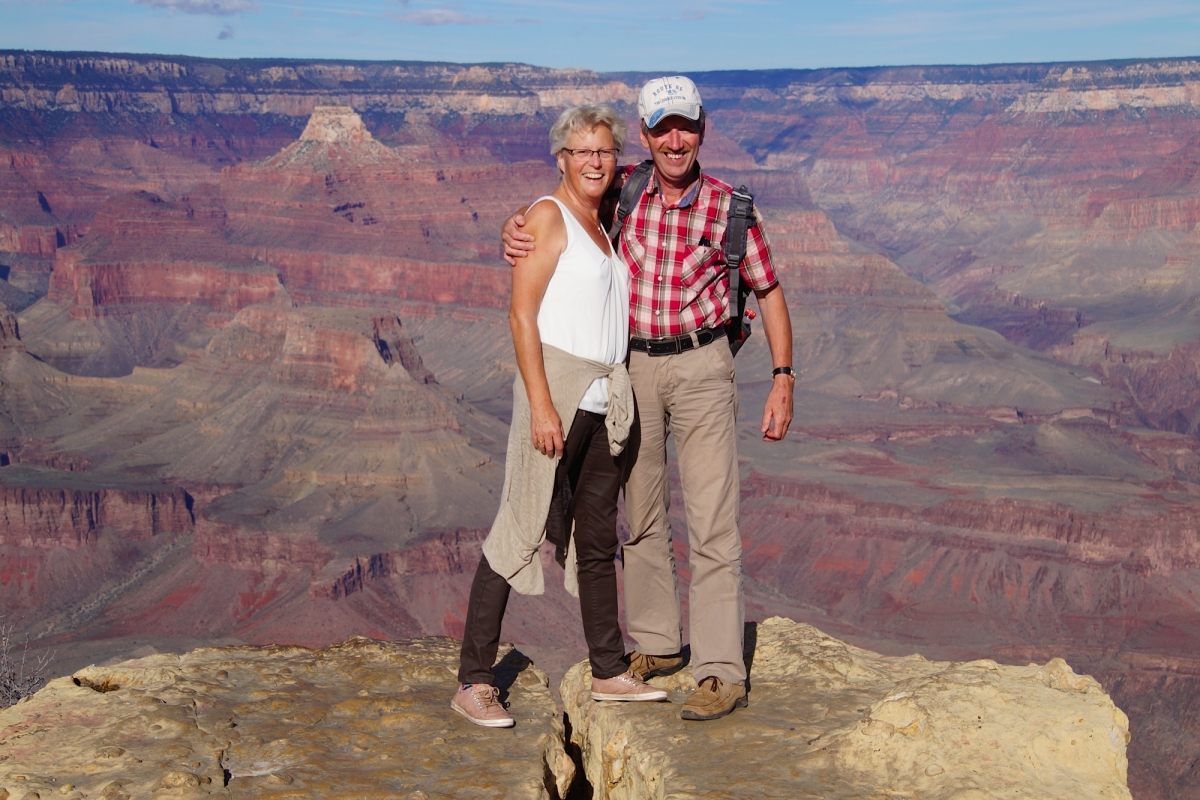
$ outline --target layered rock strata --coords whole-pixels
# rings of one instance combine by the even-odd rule
[[[95,375],[125,375],[135,366],[171,366],[236,313],[251,304],[305,304],[395,308],[403,299],[501,309],[507,305],[509,269],[488,263],[495,251],[495,231],[513,206],[537,194],[536,185],[550,183],[550,173],[542,164],[427,163],[407,157],[375,140],[359,115],[349,108],[320,106],[299,139],[269,158],[223,170],[219,182],[196,185],[177,197],[147,191],[115,194],[98,209],[85,239],[56,251],[47,297],[25,313],[29,340],[38,356],[70,372]]]
[[[176,552],[134,584],[161,539],[100,537],[79,548],[5,546],[2,606],[22,622],[83,591],[98,617],[64,609],[60,628],[84,636],[177,634],[325,644],[353,633],[403,637],[460,630],[480,530],[491,517],[514,367],[503,310],[510,272],[496,260],[495,230],[509,210],[553,185],[545,132],[563,104],[608,99],[630,116],[640,77],[498,65],[276,63],[9,52],[0,58],[0,258],[0,300],[22,309],[21,326],[0,325],[0,450],[11,463],[107,473],[132,487],[149,478],[182,478],[201,511],[190,558]],[[1197,62],[1169,60],[1134,63],[695,74],[711,114],[704,168],[754,190],[767,217],[795,321],[800,417],[786,443],[765,447],[754,433],[770,370],[760,332],[739,357],[745,457],[757,471],[743,509],[751,614],[803,612],[863,640],[961,648],[946,657],[1067,657],[1095,672],[1137,716],[1131,771],[1140,798],[1194,798],[1196,613],[1195,507],[1200,484],[1195,438],[1144,430],[1197,431],[1195,313]],[[511,613],[522,641],[579,642],[574,606],[552,594]],[[288,302],[378,309],[349,323],[285,309]],[[29,353],[76,374],[115,375],[153,364],[115,382],[62,375]],[[53,264],[56,300],[26,305],[45,291]],[[288,355],[276,352],[278,326],[288,327]],[[243,309],[265,295],[281,305]],[[1047,350],[1068,367],[1011,342]],[[400,312],[412,340],[389,322]]]
[[[544,798],[564,796],[574,776],[574,765],[563,749],[563,726],[543,673],[515,651],[502,652],[496,672],[518,726],[502,731],[479,728],[458,717],[448,706],[454,688],[459,644],[444,638],[385,643],[359,638],[318,652],[296,647],[201,649],[181,656],[152,656],[107,667],[91,667],[53,681],[30,699],[0,712],[0,797],[114,798],[236,796],[263,798],[352,796],[358,798]]]
[[[1042,666],[1006,667],[987,660],[962,663],[929,662],[918,656],[888,658],[844,644],[807,625],[775,617],[748,628],[747,651],[751,688],[748,707],[713,723],[686,722],[679,718],[679,703],[695,685],[689,670],[651,681],[671,692],[670,704],[595,703],[590,696],[590,673],[585,661],[572,668],[563,679],[561,695],[596,798],[798,798],[919,797],[934,800],[1045,797],[1080,800],[1131,798],[1126,782],[1127,719],[1091,677],[1076,674],[1059,658]]]
[[[200,516],[198,552],[205,552],[207,541],[271,532],[314,544],[317,536],[339,553],[338,541],[397,544],[418,533],[486,523],[493,512],[491,494],[499,476],[492,454],[503,431],[495,422],[481,417],[434,381],[394,316],[369,311],[255,306],[240,311],[199,354],[170,373],[171,381],[153,396],[111,417],[103,427],[60,440],[62,449],[85,452],[107,469],[138,472],[148,469],[186,485],[222,487],[206,497]]]
[[[50,283],[48,299],[70,309],[73,317],[87,319],[129,306],[152,304],[194,304],[231,315],[247,305],[276,301],[283,292],[277,276],[264,262],[254,260],[249,251],[225,242],[226,213],[217,199],[205,191],[172,203],[150,193],[115,197],[97,216],[87,238],[78,245],[60,252]]]
[[[150,538],[165,532],[178,533],[190,530],[193,524],[190,496],[182,490],[165,487],[158,492],[116,488],[89,488],[10,485],[0,477],[0,544],[25,547],[78,549],[92,543],[106,531],[128,539]]]
[[[1074,370],[1013,345],[994,332],[955,321],[935,293],[879,254],[868,252],[843,238],[827,214],[818,209],[766,211],[773,253],[780,265],[780,279],[788,298],[795,341],[795,362],[801,366],[797,387],[840,397],[875,399],[909,408],[954,408],[979,417],[1049,417],[1071,411],[1078,415],[1118,420],[1122,394],[1102,387],[1085,369]],[[739,357],[739,370],[769,371],[767,347],[756,342]]]

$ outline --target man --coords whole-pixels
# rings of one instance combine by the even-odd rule
[[[675,439],[691,551],[690,632],[693,672],[700,687],[684,703],[682,718],[696,720],[717,719],[746,704],[746,673],[743,657],[744,604],[742,582],[736,430],[737,397],[733,359],[723,328],[736,310],[736,298],[730,297],[722,245],[732,188],[702,173],[697,157],[704,139],[706,116],[695,84],[684,76],[651,80],[640,92],[641,140],[655,163],[651,179],[624,224],[618,248],[631,273],[630,352],[628,368],[638,408],[638,423],[630,443],[632,465],[625,486],[625,506],[631,534],[622,551],[628,631],[637,643],[630,668],[644,680],[682,667],[682,629],[669,524],[666,441],[669,432]],[[764,408],[761,430],[765,442],[784,438],[793,416],[792,336],[788,308],[772,265],[769,249],[757,213],[748,231],[741,276],[756,293],[774,369],[773,383]],[[522,218],[517,214],[505,227],[506,257],[519,257],[534,246],[531,238],[519,231]]]

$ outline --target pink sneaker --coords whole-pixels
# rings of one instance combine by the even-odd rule
[[[496,687],[485,684],[461,685],[451,701],[451,708],[465,717],[471,722],[477,725],[494,728],[505,728],[514,726],[515,722],[498,699],[499,691]]]
[[[660,701],[667,700],[668,696],[667,692],[652,686],[639,679],[632,672],[628,671],[620,675],[604,679],[593,678],[591,692],[593,701]]]

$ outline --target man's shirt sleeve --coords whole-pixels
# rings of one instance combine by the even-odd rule
[[[754,222],[747,227],[746,252],[742,262],[740,271],[743,279],[754,291],[767,291],[778,283],[778,278],[773,265],[769,243],[762,225],[760,212],[754,208]]]

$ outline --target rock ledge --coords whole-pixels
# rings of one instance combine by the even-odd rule
[[[90,667],[50,683],[36,695],[0,712],[0,798],[64,798],[234,797],[473,798],[484,797],[543,798],[566,792],[575,768],[563,749],[563,727],[543,673],[513,651],[498,666],[498,684],[511,683],[508,699],[518,726],[505,732],[475,728],[448,708],[454,686],[459,644],[451,639],[437,638],[388,643],[359,638],[318,652],[296,647],[201,649],[182,656],[158,655],[106,667]]]
[[[889,658],[847,645],[809,626],[774,617],[752,628],[746,645],[752,659],[750,706],[720,720],[700,724],[679,719],[680,703],[695,684],[689,671],[651,681],[672,691],[672,703],[648,704],[595,703],[589,698],[590,674],[586,661],[571,668],[562,682],[562,696],[595,798],[619,798],[919,798],[923,800],[1000,800],[1048,796],[1064,800],[1130,799],[1126,781],[1128,721],[1092,677],[1076,675],[1061,658],[1042,666],[1012,667],[985,660],[966,663],[929,662],[920,657]]]

